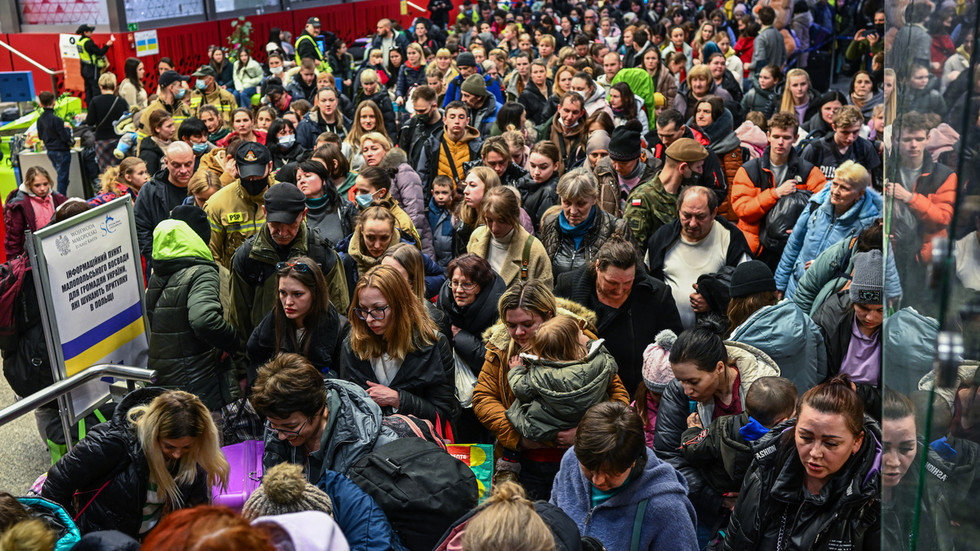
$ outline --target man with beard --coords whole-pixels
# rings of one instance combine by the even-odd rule
[[[424,142],[431,136],[443,130],[442,117],[437,106],[437,91],[426,85],[415,89],[411,100],[415,109],[415,114],[401,130],[398,137],[398,144],[407,154],[410,166],[417,167]]]
[[[566,171],[576,168],[585,160],[585,137],[586,131],[584,123],[585,115],[584,99],[578,92],[568,91],[560,98],[558,111],[552,118],[538,129],[538,141],[549,140],[558,144],[562,162]]]
[[[235,156],[239,179],[216,192],[204,205],[212,231],[209,246],[217,263],[229,269],[236,249],[244,243],[246,239],[259,231],[265,222],[264,201],[263,195],[269,186],[272,167],[272,160],[270,152],[264,145],[253,142],[247,142],[239,147]]]

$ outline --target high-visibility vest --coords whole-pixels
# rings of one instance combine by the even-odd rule
[[[77,46],[79,53],[81,62],[94,65],[101,68],[106,66],[106,59],[102,56],[93,56],[86,51],[85,47],[88,42],[91,42],[91,39],[87,37],[83,37],[77,42]]]
[[[304,32],[295,42],[294,47],[296,52],[295,57],[296,65],[299,66],[301,65],[301,59],[299,55],[299,46],[301,42],[305,39],[310,41],[314,46],[314,48],[317,53],[318,59],[322,60],[323,58],[318,45],[314,38]]]

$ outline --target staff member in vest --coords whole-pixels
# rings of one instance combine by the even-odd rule
[[[295,61],[297,66],[301,65],[302,59],[310,59],[314,61],[318,64],[323,61],[323,55],[315,38],[320,35],[321,28],[321,24],[318,17],[310,17],[307,21],[303,31],[297,39],[295,43]]]
[[[99,48],[91,38],[95,29],[94,25],[82,24],[75,32],[82,37],[76,42],[81,62],[81,72],[84,82],[86,104],[90,104],[93,99],[100,94],[98,83],[98,78],[101,72],[108,64],[105,55],[114,42],[114,35],[110,37],[105,46]]]
[[[231,124],[232,120],[231,113],[238,107],[238,102],[232,93],[217,85],[217,73],[211,65],[201,65],[191,76],[195,77],[194,88],[191,94],[190,107],[193,116],[197,117],[201,107],[205,105],[213,105],[218,111],[227,126]]]

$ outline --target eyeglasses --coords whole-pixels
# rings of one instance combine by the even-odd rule
[[[450,287],[453,289],[460,289],[464,291],[472,291],[476,287],[476,283],[472,282],[465,282],[467,283],[451,280],[450,283]]]
[[[354,312],[361,321],[367,321],[368,316],[377,321],[385,320],[386,312],[391,306],[387,305],[379,308],[369,309],[355,308]]]
[[[303,262],[295,261],[291,262],[285,261],[281,261],[276,264],[276,271],[281,272],[291,268],[296,271],[302,273],[308,273],[311,271],[311,267],[307,264]]]
[[[272,426],[268,420],[264,423],[264,427],[278,437],[279,436],[284,436],[288,438],[297,437],[310,420],[308,417],[296,430],[279,429]]]

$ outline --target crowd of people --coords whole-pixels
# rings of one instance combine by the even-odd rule
[[[229,549],[268,549],[288,539],[328,549],[402,549],[397,522],[354,514],[379,507],[349,478],[356,462],[394,438],[383,419],[404,415],[426,423],[445,441],[494,444],[494,490],[486,503],[433,535],[439,549],[910,549],[970,549],[971,535],[980,374],[960,368],[957,393],[933,400],[908,380],[896,390],[882,384],[883,341],[919,378],[932,369],[932,356],[915,363],[915,339],[889,340],[882,327],[886,309],[913,321],[936,310],[921,294],[938,236],[957,239],[956,288],[978,292],[978,214],[950,229],[957,191],[971,189],[975,168],[958,171],[960,142],[980,137],[980,79],[969,82],[976,5],[913,3],[903,13],[870,1],[840,8],[840,23],[823,1],[785,4],[623,2],[464,3],[450,26],[448,2],[431,0],[432,19],[418,18],[410,29],[384,18],[360,60],[313,16],[292,44],[276,28],[261,51],[210,49],[207,62],[187,77],[160,58],[155,91],[145,88],[143,61],[128,59],[124,75],[101,74],[88,114],[96,126],[101,190],[86,202],[67,198],[62,170],[31,169],[4,207],[8,259],[24,253],[23,232],[121,196],[133,200],[137,235],[147,277],[149,361],[161,387],[136,391],[49,472],[40,494],[72,512],[83,534],[115,530],[161,550],[219,536]],[[305,505],[288,510],[246,506],[244,518],[206,505],[210,486],[226,483],[231,468],[219,449],[229,417],[245,400],[264,423],[264,490],[291,475]],[[39,135],[58,160],[65,141],[51,93],[42,93]],[[131,112],[140,137],[128,152],[101,125]],[[842,87],[831,85],[827,54],[832,39],[844,44]],[[29,365],[31,350],[4,350],[4,364]],[[916,517],[919,461],[931,477]]]

